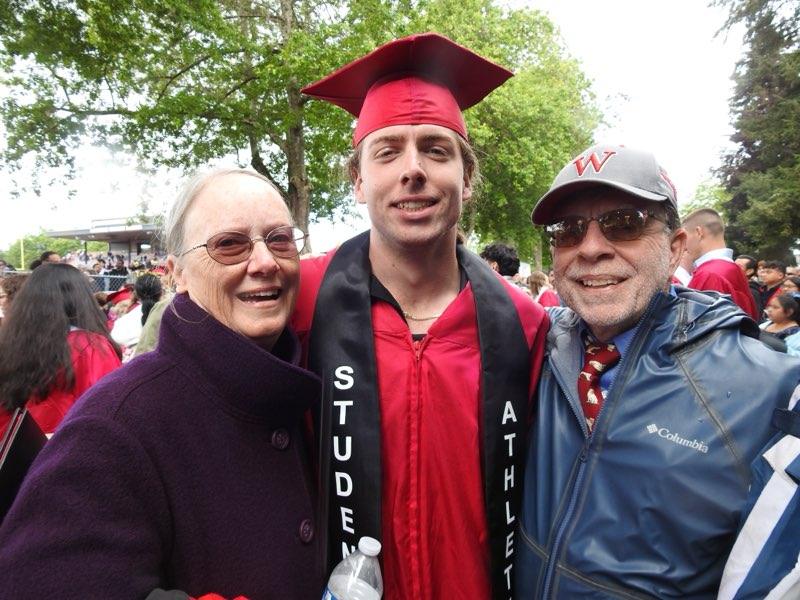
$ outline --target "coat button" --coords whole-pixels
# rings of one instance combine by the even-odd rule
[[[307,544],[311,542],[314,536],[314,528],[311,519],[304,519],[300,524],[299,532],[300,538],[303,543]]]
[[[290,440],[290,435],[286,429],[280,428],[273,431],[271,439],[271,443],[273,447],[279,450],[285,450],[289,446]]]

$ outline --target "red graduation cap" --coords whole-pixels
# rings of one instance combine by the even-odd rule
[[[476,104],[512,76],[512,72],[435,33],[413,35],[386,43],[370,53],[344,66],[322,79],[304,88],[303,93],[328,101],[344,109],[358,118],[353,141],[354,147],[369,133],[384,127],[403,124],[431,124],[443,126],[455,131],[465,138],[467,134],[462,111]]]
[[[133,296],[133,287],[127,284],[126,285],[117,290],[118,291],[110,292],[107,296],[107,302],[111,302],[114,306],[122,302],[131,299]]]

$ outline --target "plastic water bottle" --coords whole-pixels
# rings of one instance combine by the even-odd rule
[[[380,600],[383,593],[383,583],[379,563],[377,556],[382,548],[379,541],[370,537],[361,537],[358,543],[358,550],[350,554],[339,563],[332,572],[321,600]]]

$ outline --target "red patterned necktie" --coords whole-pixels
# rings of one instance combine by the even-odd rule
[[[578,379],[578,391],[589,432],[591,433],[595,421],[601,409],[604,398],[604,393],[601,389],[600,382],[600,375],[619,361],[621,355],[614,344],[604,344],[596,341],[588,335],[585,340],[585,358],[584,365]]]

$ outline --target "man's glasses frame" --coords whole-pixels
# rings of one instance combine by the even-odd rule
[[[279,258],[295,258],[301,253],[305,246],[307,235],[297,227],[289,226],[282,226],[272,230],[264,236],[252,238],[242,232],[224,231],[211,236],[205,243],[194,246],[179,254],[179,258],[194,250],[205,247],[210,258],[223,265],[234,265],[246,261],[251,255],[256,242],[263,241],[272,255]]]
[[[575,215],[571,215],[547,226],[546,230],[554,247],[559,248],[573,247],[579,245],[584,238],[592,221],[596,221],[606,239],[613,242],[637,240],[644,235],[649,217],[661,221],[658,216],[646,210],[633,208],[620,208],[605,212],[593,217],[586,217]]]

